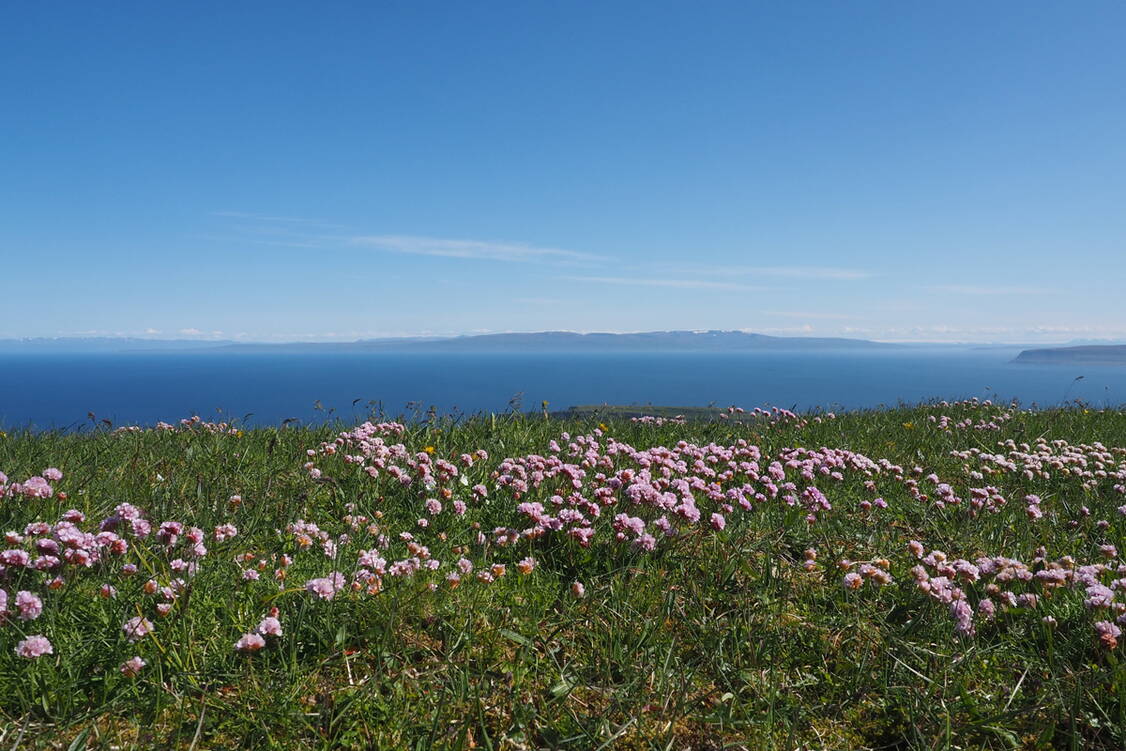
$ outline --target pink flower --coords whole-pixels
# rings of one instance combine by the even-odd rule
[[[320,578],[308,580],[305,585],[306,589],[315,594],[322,599],[327,600],[333,599],[336,593],[344,587],[344,579],[343,575],[337,572],[333,572],[329,577]]]
[[[530,556],[518,561],[517,566],[518,570],[523,574],[530,574],[534,569],[537,563],[536,559]]]
[[[243,635],[234,645],[236,650],[242,652],[252,652],[260,650],[266,646],[265,639],[260,634],[254,633],[249,633]]]
[[[214,537],[216,541],[220,542],[234,537],[238,535],[238,530],[233,524],[224,524],[215,527],[214,532]]]
[[[122,627],[127,639],[131,643],[136,643],[153,631],[154,627],[151,621],[140,616],[136,616],[126,621]]]
[[[34,659],[46,654],[53,654],[53,647],[49,640],[44,636],[40,635],[31,635],[17,644],[14,650],[17,656],[28,659]]]
[[[128,677],[135,677],[148,664],[139,656],[134,656],[122,663],[119,669],[122,674]]]
[[[1109,621],[1099,621],[1093,625],[1099,637],[1100,642],[1108,649],[1114,649],[1117,645],[1117,638],[1122,635],[1121,629]]]
[[[585,597],[585,587],[583,583],[579,581],[574,581],[571,585],[571,594],[577,599],[581,599]]]
[[[42,476],[46,479],[53,482],[61,480],[64,474],[59,469],[52,467],[46,469],[42,472]]]
[[[34,620],[40,616],[43,608],[41,599],[33,593],[26,591],[19,591],[16,596],[15,603],[17,614],[20,619],[26,621]]]
[[[863,579],[859,573],[851,572],[844,576],[842,584],[845,588],[855,590],[860,588],[863,584]]]
[[[268,616],[259,623],[256,630],[260,634],[264,636],[282,636],[282,627],[278,618],[272,616]]]
[[[710,522],[712,527],[717,530],[723,530],[727,524],[724,516],[718,513],[712,513],[710,517]]]

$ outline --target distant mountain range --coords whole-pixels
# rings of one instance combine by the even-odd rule
[[[1098,365],[1126,365],[1126,345],[1089,345],[1082,346],[1029,349],[1022,351],[1012,362],[1026,364],[1075,364]]]
[[[493,334],[442,338],[397,338],[334,342],[259,343],[225,341],[181,340],[160,340],[133,338],[48,338],[0,340],[0,353],[155,353],[159,352],[198,353],[350,353],[373,352],[417,353],[554,352],[704,352],[863,350],[894,350],[904,346],[859,339],[840,338],[778,337],[752,333],[713,330],[709,331],[664,331],[626,334],[555,332]]]

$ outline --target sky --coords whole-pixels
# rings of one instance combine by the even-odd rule
[[[1048,342],[1126,337],[1126,51],[1126,5],[1119,2],[614,2],[272,2],[7,3],[0,14],[0,337],[131,336],[291,341],[541,330],[614,331],[737,329],[779,335],[846,336],[894,341]]]

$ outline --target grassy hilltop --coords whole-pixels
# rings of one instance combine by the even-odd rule
[[[1075,407],[1040,412],[975,402],[820,415],[767,412],[577,409],[565,417],[516,415],[352,426],[256,429],[192,420],[158,428],[5,435],[0,440],[0,650],[0,748],[448,748],[465,749],[1122,748],[1126,741],[1126,593],[1126,412]]]

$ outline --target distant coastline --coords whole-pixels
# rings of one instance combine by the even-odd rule
[[[348,342],[305,342],[275,343],[192,340],[155,340],[136,338],[48,338],[0,340],[0,353],[182,353],[244,354],[251,353],[469,353],[674,352],[816,351],[831,350],[897,350],[906,346],[851,338],[780,337],[737,331],[661,331],[637,333],[580,333],[560,331],[491,334],[451,337],[422,337],[371,339]]]
[[[1126,366],[1126,345],[1090,345],[1083,346],[1030,349],[1022,351],[1012,362],[1020,364],[1073,364],[1119,366]]]

